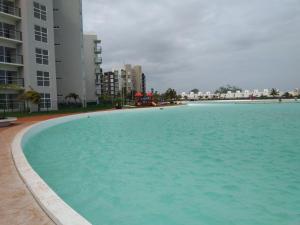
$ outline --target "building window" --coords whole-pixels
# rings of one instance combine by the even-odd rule
[[[47,29],[43,27],[41,27],[37,25],[34,26],[35,34],[35,40],[37,41],[41,41],[47,43]]]
[[[51,108],[51,98],[49,93],[40,93],[41,97],[39,106],[40,106],[41,109],[46,109]]]
[[[41,64],[48,65],[48,50],[47,50],[36,48],[36,62],[37,64]]]
[[[18,73],[17,71],[1,70],[0,71],[0,85],[2,84],[6,85],[4,84],[16,84],[20,86],[23,86],[23,82],[22,82],[23,80],[18,77]]]
[[[46,21],[47,17],[46,15],[47,13],[46,6],[36,2],[33,3],[34,7],[34,17],[42,20]]]
[[[49,72],[37,71],[37,85],[40,86],[50,86],[50,77]]]

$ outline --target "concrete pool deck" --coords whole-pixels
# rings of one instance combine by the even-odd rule
[[[21,130],[33,124],[35,122],[26,122],[18,122],[14,125],[6,128],[0,128],[0,225],[56,225],[46,214],[40,207],[20,177],[17,171],[12,157],[10,145],[16,134]]]
[[[58,114],[56,115],[48,115],[28,117],[18,119],[16,123],[8,127],[0,128],[0,225],[56,225],[43,210],[37,202],[21,178],[15,166],[11,151],[11,144],[16,135],[22,130],[38,122],[69,115],[71,114]]]

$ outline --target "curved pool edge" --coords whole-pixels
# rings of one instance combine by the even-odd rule
[[[91,223],[89,222],[72,208],[61,199],[32,168],[24,155],[21,143],[23,136],[31,129],[35,127],[44,122],[40,122],[23,129],[16,135],[11,144],[11,150],[14,162],[17,170],[20,176],[31,193],[37,202],[40,206],[51,219],[58,225],[91,225]]]
[[[92,225],[83,216],[78,213],[54,192],[39,175],[35,171],[31,166],[26,157],[23,151],[22,145],[22,141],[25,135],[29,133],[29,131],[35,130],[36,133],[46,128],[70,121],[87,117],[107,114],[112,113],[121,112],[136,111],[131,109],[122,109],[124,110],[119,110],[91,112],[78,114],[69,115],[57,118],[49,119],[44,121],[38,122],[25,128],[18,132],[11,143],[11,152],[14,163],[17,170],[21,178],[28,189],[36,201],[53,222],[59,225]],[[155,108],[145,108],[135,109],[141,111],[155,109],[159,110],[159,107]]]

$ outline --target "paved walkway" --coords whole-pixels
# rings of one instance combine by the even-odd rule
[[[22,129],[34,123],[35,122],[60,116],[59,114],[55,116],[45,116],[26,118],[21,119],[14,125],[8,128],[0,128],[0,225],[55,225],[54,223],[39,206],[21,179],[15,167],[11,153],[10,144],[16,134]]]

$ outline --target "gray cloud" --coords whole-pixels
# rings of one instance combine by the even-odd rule
[[[153,87],[159,90],[163,90],[169,87],[173,87],[180,91],[189,90],[195,87],[205,90],[215,90],[219,85],[230,84],[238,85],[244,88],[264,88],[275,87],[283,89],[292,89],[300,86],[300,0],[254,0],[250,1],[244,0],[155,0],[151,1],[131,0],[83,0],[84,22],[84,31],[89,32],[96,32],[103,41],[103,53],[104,69],[108,70],[124,63],[141,64],[147,76],[149,88]]]

